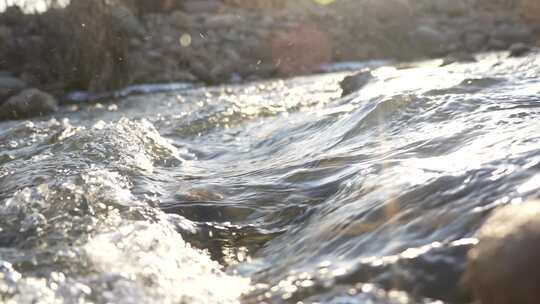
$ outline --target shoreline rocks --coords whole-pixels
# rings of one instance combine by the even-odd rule
[[[55,112],[58,108],[58,104],[55,98],[51,95],[34,88],[29,89],[25,89],[18,94],[11,97],[5,102],[0,105],[0,120],[26,118],[45,115]]]
[[[29,85],[59,96],[69,91],[86,90],[94,93],[117,89],[127,85],[141,83],[198,82],[214,84],[307,74],[316,71],[321,64],[378,59],[412,60],[468,53],[507,49],[518,42],[528,46],[534,45],[539,28],[534,26],[531,15],[522,16],[524,7],[536,7],[535,1],[508,0],[509,5],[483,0],[393,0],[389,2],[346,0],[337,1],[323,6],[314,1],[265,1],[227,0],[184,1],[172,0],[155,1],[135,0],[95,1],[75,0],[66,9],[52,9],[40,15],[26,15],[16,9],[11,9],[0,15],[0,59],[0,69],[10,70]]]

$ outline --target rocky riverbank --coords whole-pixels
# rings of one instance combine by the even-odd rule
[[[0,109],[5,112],[6,101],[28,88],[37,88],[58,97],[72,90],[106,91],[137,83],[201,82],[210,84],[245,81],[273,77],[285,77],[313,72],[322,64],[337,62],[385,58],[403,60],[450,56],[451,61],[466,58],[463,54],[513,48],[520,52],[537,43],[539,5],[529,0],[451,0],[325,1],[264,1],[174,0],[146,1],[142,0],[94,1],[73,0],[66,8],[52,8],[41,14],[26,14],[13,6],[0,15],[0,102],[4,102]],[[16,118],[28,115],[4,114]]]

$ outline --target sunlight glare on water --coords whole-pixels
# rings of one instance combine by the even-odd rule
[[[349,73],[342,72],[218,87],[183,87],[164,93],[152,93],[152,86],[146,86],[143,95],[112,99],[109,104],[80,104],[80,111],[62,110],[54,117],[0,123],[0,214],[5,221],[0,221],[0,298],[14,303],[41,300],[78,303],[91,302],[135,303],[159,299],[163,302],[243,303],[469,303],[472,299],[459,288],[468,252],[477,242],[475,234],[492,209],[540,197],[539,167],[540,161],[540,116],[539,79],[538,53],[516,59],[499,52],[479,57],[477,62],[441,65],[432,60],[403,66],[370,68],[373,77],[364,88],[343,97],[338,82]]]

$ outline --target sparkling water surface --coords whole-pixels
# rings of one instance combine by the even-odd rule
[[[417,62],[407,67],[371,66],[374,78],[365,88],[342,98],[338,82],[348,73],[338,72],[290,79],[206,88],[191,87],[160,93],[144,90],[144,94],[67,106],[52,117],[0,123],[0,301],[8,303],[170,303],[463,303],[471,299],[460,286],[467,251],[477,242],[473,235],[495,207],[540,197],[540,54],[515,59],[499,53],[478,56],[478,62],[439,66],[440,61]]]

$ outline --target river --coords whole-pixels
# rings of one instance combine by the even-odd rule
[[[336,72],[288,79],[212,87],[192,87],[66,106],[54,115],[25,121],[0,122],[0,301],[7,303],[129,303],[465,303],[471,300],[460,284],[468,250],[476,244],[475,233],[494,207],[540,197],[540,54],[510,59],[503,53],[478,55],[478,62],[440,66],[440,60],[372,67],[373,80],[357,92],[342,98],[339,82],[347,72]]]

